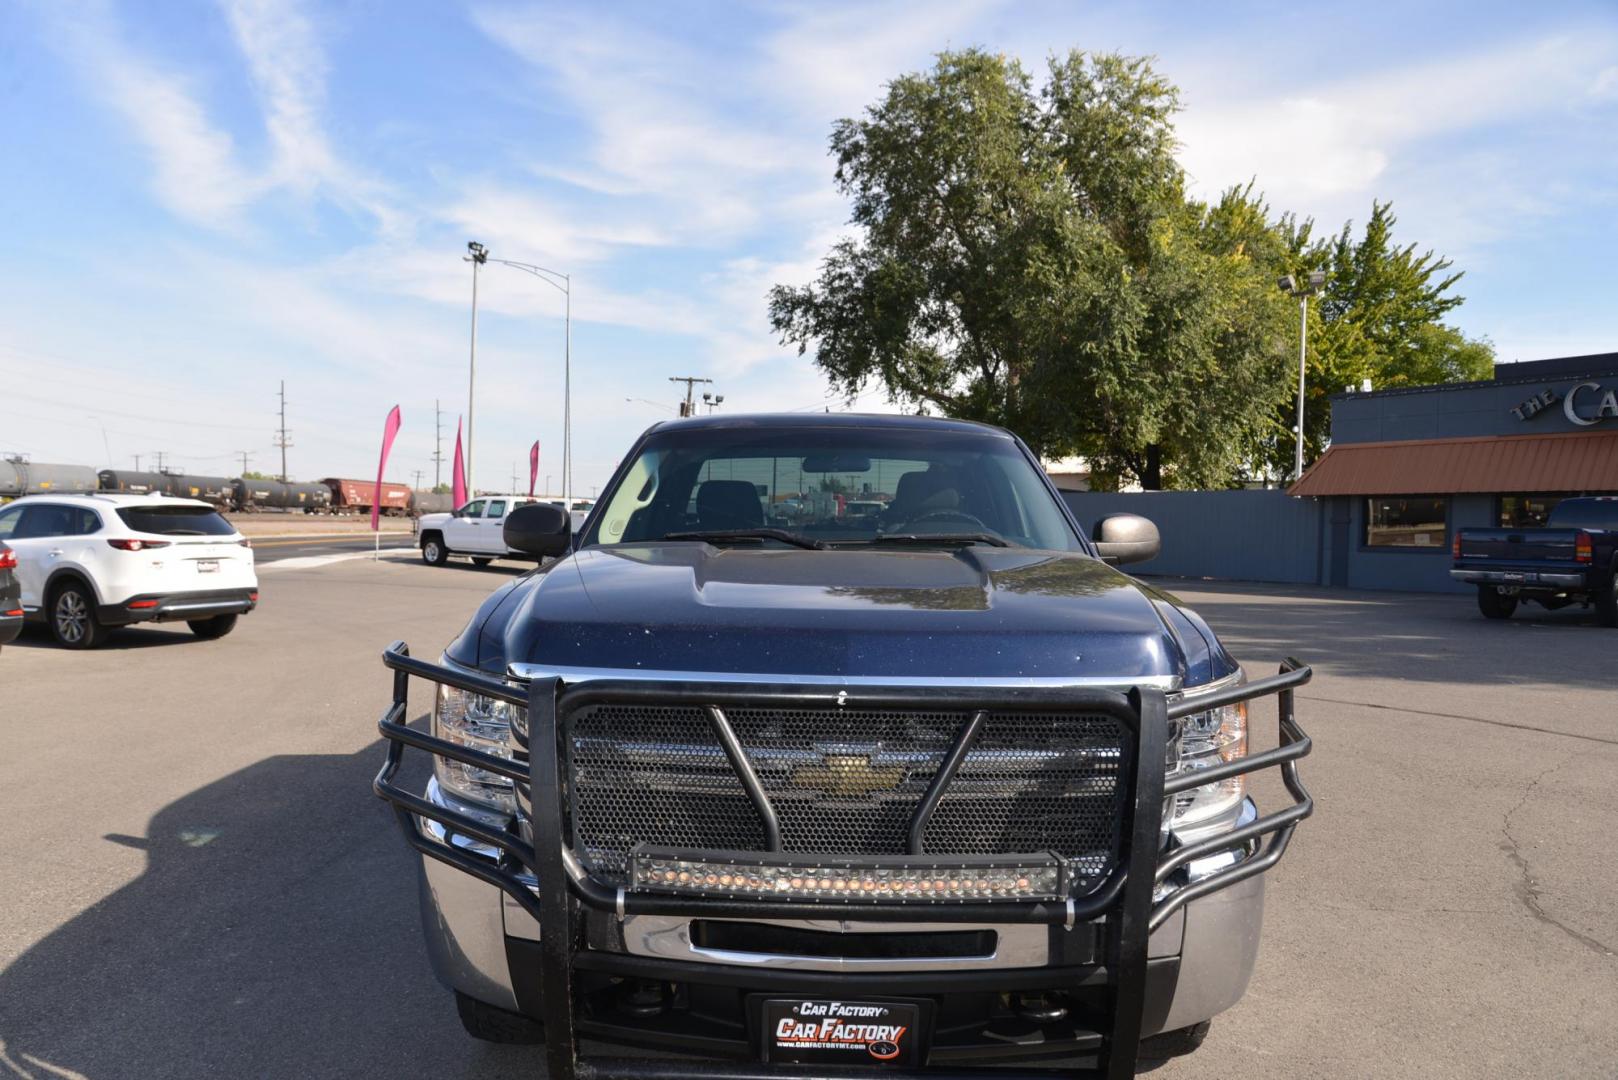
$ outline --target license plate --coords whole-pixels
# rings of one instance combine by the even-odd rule
[[[219,562],[216,560],[196,560],[196,568],[199,573],[217,572],[219,568]]]
[[[916,1003],[866,1002],[795,998],[766,1000],[763,1004],[764,1052],[766,1061],[828,1064],[915,1065],[920,1009]]]
[[[1521,582],[1525,581],[1526,575],[1520,572],[1503,572],[1499,575],[1503,581],[1510,582]]]

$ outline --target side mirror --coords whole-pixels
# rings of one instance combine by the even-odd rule
[[[518,507],[506,515],[503,527],[503,539],[509,548],[531,555],[542,557],[558,557],[569,549],[571,535],[571,517],[565,510],[545,503],[535,503]]]
[[[1097,551],[1103,560],[1115,565],[1147,561],[1159,555],[1161,551],[1161,539],[1155,524],[1146,518],[1132,514],[1115,514],[1098,521],[1094,538]]]

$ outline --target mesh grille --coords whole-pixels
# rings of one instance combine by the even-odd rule
[[[756,708],[734,707],[724,710],[778,817],[784,850],[799,853],[873,855],[905,853],[910,822],[968,713],[959,711]],[[628,852],[638,843],[700,849],[764,850],[763,825],[701,707],[634,705],[590,705],[573,714],[570,739],[574,846],[597,876],[621,881]],[[929,822],[922,839],[927,853],[964,855],[1026,853],[1053,850],[1071,859],[1080,875],[1104,874],[1116,859],[1122,808],[1122,726],[1106,715],[991,713]]]

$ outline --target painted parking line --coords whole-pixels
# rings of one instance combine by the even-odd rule
[[[249,537],[254,547],[281,547],[308,544],[325,544],[345,542],[356,542],[368,539],[363,533],[351,533],[349,534],[328,534],[305,537],[298,537],[282,535],[260,539]],[[390,533],[385,535],[402,539],[408,534]]]
[[[359,551],[316,556],[293,557],[265,563],[255,567],[260,574],[276,570],[297,569],[312,569],[342,562],[360,559],[372,559],[375,554],[371,551]],[[381,550],[380,555],[388,559],[415,558],[415,548],[386,548]]]

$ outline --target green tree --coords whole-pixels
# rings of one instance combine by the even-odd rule
[[[1495,352],[1488,339],[1470,339],[1442,319],[1465,299],[1452,290],[1463,274],[1452,271],[1452,262],[1429,251],[1417,255],[1416,245],[1396,246],[1391,237],[1396,220],[1390,203],[1374,202],[1362,235],[1356,239],[1350,222],[1335,236],[1312,244],[1306,232],[1294,242],[1285,272],[1326,271],[1326,284],[1310,303],[1305,408],[1305,461],[1313,461],[1322,453],[1329,438],[1330,395],[1359,387],[1368,379],[1376,390],[1490,378]],[[1271,439],[1261,454],[1275,476],[1287,476],[1292,468],[1296,419],[1296,381],[1288,398],[1277,410]],[[1294,337],[1291,379],[1296,380],[1297,307],[1290,316],[1290,332]]]
[[[1039,94],[1015,60],[971,50],[941,55],[931,72],[901,76],[861,120],[840,120],[832,134],[836,185],[850,199],[859,236],[833,246],[814,284],[771,290],[771,321],[784,341],[809,349],[835,388],[851,396],[877,381],[896,403],[1009,426],[1042,455],[1086,454],[1101,478],[1133,475],[1146,487],[1221,485],[1238,475],[1255,441],[1268,432],[1284,389],[1285,306],[1268,276],[1274,265],[1250,249],[1268,210],[1246,190],[1232,191],[1213,206],[1188,201],[1173,151],[1178,92],[1142,59],[1076,52],[1054,60]]]
[[[241,474],[241,478],[245,480],[271,480],[276,479],[276,477],[257,471],[246,471]]]

